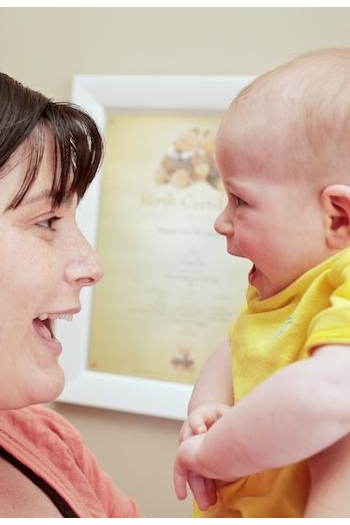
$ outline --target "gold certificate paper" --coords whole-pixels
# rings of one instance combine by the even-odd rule
[[[227,329],[242,305],[247,281],[247,263],[226,254],[226,241],[214,231],[213,222],[225,206],[226,198],[213,159],[214,142],[220,116],[142,112],[137,114],[122,113],[108,115],[106,127],[106,150],[101,187],[100,209],[97,240],[97,247],[104,266],[105,276],[93,292],[88,369],[97,371],[166,381],[193,383],[208,356],[227,335]]]

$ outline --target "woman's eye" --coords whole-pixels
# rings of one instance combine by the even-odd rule
[[[61,219],[59,218],[61,217],[53,216],[38,222],[37,225],[42,228],[48,229],[52,231],[55,231],[55,228],[53,227],[54,223]]]

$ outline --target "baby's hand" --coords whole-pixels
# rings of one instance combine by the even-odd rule
[[[230,406],[216,401],[208,401],[197,406],[188,416],[181,428],[179,438],[181,442],[190,437],[199,434],[205,433],[226,411],[230,409]]]
[[[197,463],[197,456],[200,448],[205,436],[202,434],[193,437],[186,440],[180,445],[174,461],[173,481],[176,495],[179,500],[184,500],[187,496],[187,486],[189,487],[198,506],[202,510],[206,510],[217,502],[217,488],[227,484],[227,481],[212,479],[206,477],[196,472],[201,463]]]
[[[204,437],[203,435],[197,435],[179,445],[179,450],[175,458],[174,467],[173,478],[176,495],[178,499],[182,500],[187,497],[187,485],[188,485],[198,505],[201,510],[206,510],[217,501],[216,488],[215,481],[200,475],[190,470],[190,463],[195,460],[196,455]]]
[[[178,499],[182,500],[187,497],[186,483],[188,484],[200,510],[204,511],[217,502],[216,482],[214,481],[193,473],[187,473],[187,477],[180,480],[176,475],[174,479],[175,489]]]

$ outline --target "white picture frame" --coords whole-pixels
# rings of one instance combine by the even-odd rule
[[[57,321],[57,336],[63,346],[61,364],[66,376],[65,388],[57,401],[180,420],[185,419],[188,401],[192,390],[192,385],[116,374],[103,373],[87,369],[87,356],[89,345],[89,330],[91,311],[92,289],[88,288],[81,293],[82,310],[74,319],[72,323]],[[106,117],[111,108],[127,111],[160,110],[222,112],[226,110],[236,93],[252,80],[253,76],[212,76],[208,75],[188,76],[92,75],[76,75],[73,80],[72,101],[87,110],[94,118],[104,135]],[[99,193],[101,173],[99,173],[78,208],[78,222],[83,232],[92,245],[96,245],[97,228],[99,213]]]

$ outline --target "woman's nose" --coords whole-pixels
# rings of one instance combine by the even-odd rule
[[[82,242],[75,246],[75,254],[74,256],[67,265],[65,270],[66,278],[69,282],[74,282],[82,286],[93,286],[103,277],[104,272],[101,260],[97,252],[88,242],[84,237]]]

